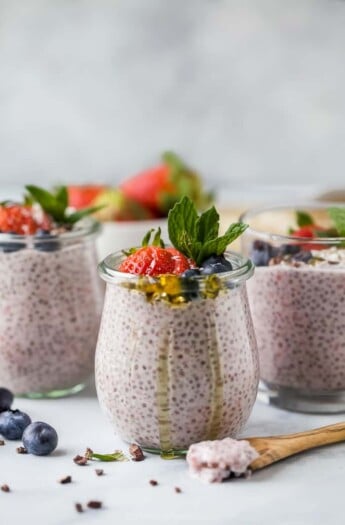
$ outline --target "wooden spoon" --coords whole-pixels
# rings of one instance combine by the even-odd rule
[[[260,456],[250,464],[251,471],[256,471],[288,457],[310,449],[344,441],[345,441],[345,422],[326,426],[308,431],[293,434],[265,437],[244,438],[252,447],[256,449]]]

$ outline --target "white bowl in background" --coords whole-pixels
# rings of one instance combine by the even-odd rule
[[[168,245],[169,241],[167,226],[167,219],[163,218],[164,219],[156,219],[136,221],[121,221],[103,222],[101,232],[96,242],[99,261],[103,260],[109,254],[117,251],[133,247],[140,246],[143,238],[150,229],[155,229],[155,232],[160,226],[161,230],[161,236],[164,242]]]

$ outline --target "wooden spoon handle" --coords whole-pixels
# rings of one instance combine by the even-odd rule
[[[261,454],[250,466],[252,470],[257,470],[288,457],[306,450],[334,443],[345,441],[345,422],[331,425],[307,431],[293,434],[260,438],[248,438],[249,443]]]

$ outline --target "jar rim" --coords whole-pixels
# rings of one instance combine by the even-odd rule
[[[326,210],[331,207],[344,208],[345,210],[345,204],[339,206],[340,202],[325,201],[321,202],[317,201],[308,201],[304,202],[298,202],[294,205],[290,203],[283,203],[272,205],[251,208],[242,213],[239,219],[240,222],[243,222],[249,225],[245,233],[253,234],[272,241],[290,243],[288,242],[299,243],[310,243],[311,246],[316,243],[319,245],[325,245],[326,248],[330,243],[335,244],[343,244],[345,241],[345,237],[319,237],[315,238],[305,237],[298,237],[287,234],[278,234],[270,231],[257,229],[250,226],[250,219],[261,214],[271,212],[304,210],[302,211],[319,210]]]
[[[86,217],[78,222],[78,228],[55,235],[54,233],[53,237],[63,244],[69,244],[73,242],[76,242],[83,238],[96,236],[101,231],[101,224],[96,220],[90,217]],[[10,244],[19,242],[28,247],[32,246],[38,242],[41,244],[52,242],[52,237],[38,237],[34,234],[26,235],[16,234],[12,233],[0,232],[0,242]]]
[[[126,256],[121,250],[110,254],[98,264],[98,271],[101,278],[109,283],[138,282],[140,278],[146,277],[152,283],[159,281],[159,276],[145,276],[121,272],[116,269],[122,259],[123,260]],[[226,258],[236,267],[230,271],[213,274],[222,281],[229,282],[236,284],[248,279],[254,274],[254,265],[250,259],[238,253],[229,250],[225,252]],[[209,275],[201,275],[190,278],[200,283],[206,280]]]

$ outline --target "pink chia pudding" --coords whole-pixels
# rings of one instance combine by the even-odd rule
[[[51,242],[52,249],[43,247],[44,240],[31,245],[27,238],[23,240],[22,249],[10,250],[0,253],[0,384],[5,386],[17,394],[38,395],[57,395],[80,389],[83,383],[93,371],[95,349],[101,313],[103,294],[96,271],[97,259],[92,231],[75,233],[68,233]]]
[[[256,268],[255,276],[248,284],[248,291],[260,355],[261,378],[270,386],[282,386],[309,391],[323,392],[345,390],[345,250],[334,249],[313,251],[317,260],[313,264],[299,263],[294,265],[283,262],[269,266]]]
[[[177,277],[166,280],[166,286],[162,286],[162,281],[152,281],[160,291],[149,295],[146,288],[140,286],[140,279],[115,271],[120,258],[114,255],[107,258],[100,266],[101,276],[108,281],[96,355],[96,385],[100,403],[117,432],[124,440],[136,442],[145,448],[164,451],[185,449],[194,442],[237,435],[247,421],[256,397],[259,373],[256,344],[247,299],[245,281],[252,273],[251,263],[238,256],[229,255],[235,269],[219,278],[214,276],[199,281],[199,291],[190,295],[173,290],[182,281]]]
[[[251,224],[242,241],[242,249],[252,260],[256,267],[254,278],[248,284],[248,295],[258,344],[261,382],[259,392],[260,398],[280,407],[303,412],[332,413],[345,411],[345,208],[327,204],[313,203],[299,209],[285,206],[249,211],[242,218]]]

